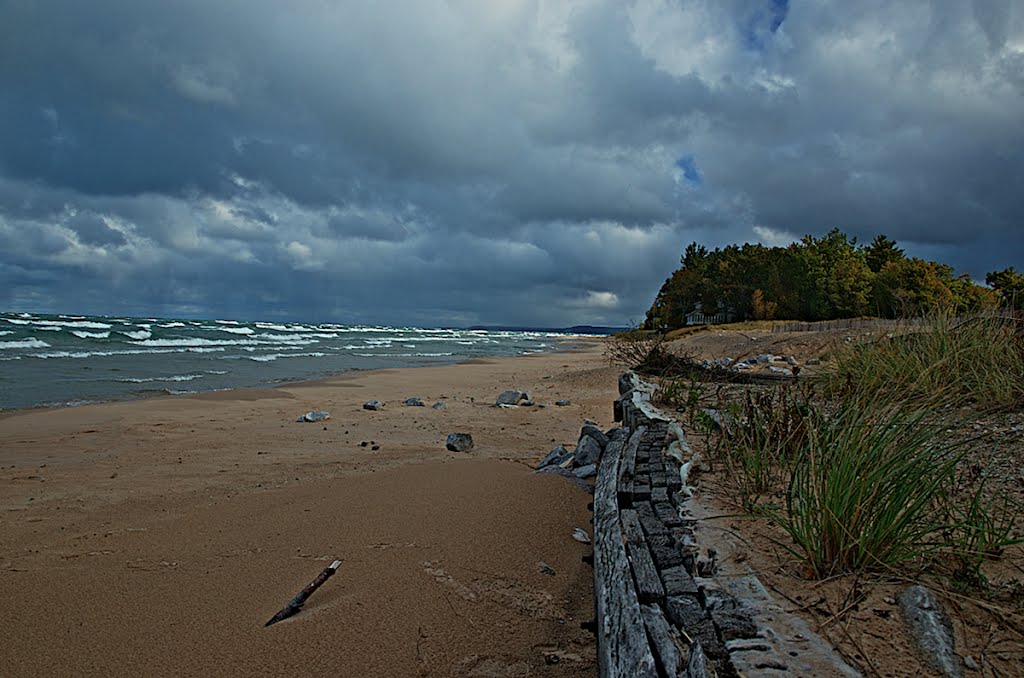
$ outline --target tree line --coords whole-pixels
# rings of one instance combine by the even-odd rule
[[[736,319],[784,319],[814,321],[870,316],[894,318],[938,310],[968,312],[1009,304],[1021,311],[1024,306],[1024,275],[1012,267],[986,274],[986,287],[974,283],[967,274],[955,275],[952,266],[907,256],[894,240],[879,234],[867,245],[860,245],[837,228],[820,238],[808,235],[787,247],[769,247],[759,244],[731,245],[710,250],[694,241],[684,249],[680,267],[665,281],[647,314],[644,326],[648,329],[665,330],[685,325],[685,315],[699,307],[704,314],[725,313]]]

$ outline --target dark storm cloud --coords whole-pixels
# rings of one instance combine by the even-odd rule
[[[1010,0],[790,3],[783,0],[639,0],[626,4],[609,0],[406,3],[238,0],[54,2],[0,4],[0,307],[34,310],[205,315],[423,324],[623,322],[638,319],[690,240],[716,245],[755,239],[771,242],[839,226],[863,240],[883,231],[917,254],[948,261],[974,275],[1021,262],[1024,170],[1024,10]]]

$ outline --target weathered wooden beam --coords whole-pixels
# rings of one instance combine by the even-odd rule
[[[636,458],[642,434],[647,429],[640,427],[629,439],[622,452],[619,468],[617,487],[617,496],[620,506],[629,507],[632,502],[632,491]]]
[[[654,659],[647,640],[646,631],[624,545],[617,501],[617,486],[624,443],[622,436],[615,436],[603,452],[595,487],[594,510],[594,582],[598,631],[598,671],[602,678],[624,678],[628,677],[655,678],[657,674]]]
[[[661,668],[663,674],[669,678],[683,678],[688,676],[684,659],[684,653],[680,651],[680,643],[677,632],[670,626],[660,606],[656,605],[641,605],[641,611],[646,627],[650,644],[658,664]]]

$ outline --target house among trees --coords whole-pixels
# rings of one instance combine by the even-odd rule
[[[702,310],[702,302],[696,302],[694,310],[684,315],[685,325],[689,326],[694,325],[706,325],[730,323],[735,321],[735,312],[730,308],[725,311],[712,314],[706,313]]]

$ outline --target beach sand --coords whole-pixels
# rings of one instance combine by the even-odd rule
[[[617,372],[603,361],[600,341],[579,351],[487,360],[441,367],[351,373],[330,379],[274,388],[10,413],[0,416],[0,644],[4,649],[3,675],[107,675],[569,676],[594,674],[594,638],[580,624],[593,618],[592,569],[580,559],[592,550],[570,537],[576,526],[591,531],[590,496],[561,478],[533,475],[530,467],[555,444],[574,445],[585,418],[610,428]],[[310,598],[301,614],[267,629],[264,623],[336,557],[342,561],[339,572]],[[494,399],[505,388],[525,389],[547,407],[495,408]],[[466,454],[445,450],[446,435],[456,431],[471,433],[477,446]],[[323,423],[297,423],[295,418],[312,409],[328,410],[333,418]],[[361,409],[372,398],[387,403],[379,413]],[[402,400],[421,397],[428,407],[404,407]],[[436,399],[447,402],[446,410],[429,408]],[[554,569],[555,575],[541,573],[540,561]],[[563,397],[573,402],[564,408],[552,404]]]

